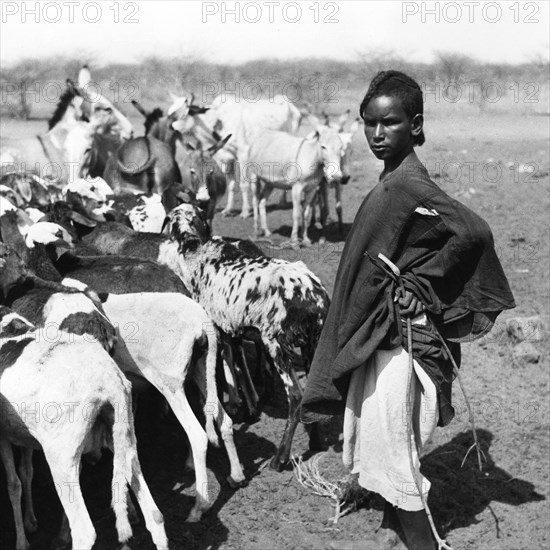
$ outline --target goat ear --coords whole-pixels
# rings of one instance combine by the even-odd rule
[[[3,336],[9,337],[13,337],[21,335],[27,333],[32,327],[27,323],[21,319],[17,318],[13,318],[8,324],[4,326],[3,331]]]
[[[19,193],[26,203],[30,202],[32,198],[32,190],[29,182],[25,178],[21,178],[17,183],[17,189]]]
[[[206,243],[210,239],[211,233],[210,227],[207,222],[205,213],[201,210],[197,210],[197,215],[193,217],[191,221],[191,225],[196,229],[198,236],[202,244]]]
[[[72,210],[69,214],[69,218],[73,221],[81,225],[88,227],[96,227],[98,222],[85,216],[77,212],[73,211]]]
[[[101,303],[105,303],[107,300],[109,296],[109,293],[107,292],[98,292],[97,295]]]
[[[180,202],[179,204],[194,204],[196,199],[195,194],[191,189],[182,189],[176,193],[176,197],[178,198]]]
[[[165,233],[165,230],[170,221],[170,219],[167,215],[164,219],[161,229],[160,234]]]

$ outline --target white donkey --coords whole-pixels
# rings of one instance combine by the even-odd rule
[[[291,189],[293,206],[293,224],[291,241],[297,244],[299,237],[299,227],[303,228],[303,245],[311,245],[307,232],[311,218],[313,199],[323,179],[330,185],[339,186],[342,177],[341,160],[344,146],[337,131],[318,124],[314,117],[310,117],[310,121],[316,130],[304,138],[291,135],[285,132],[268,130],[261,132],[254,140],[247,153],[243,177],[251,183],[253,194],[254,222],[255,237],[259,236],[259,223],[266,237],[272,235],[267,227],[266,212],[267,199],[274,188]]]

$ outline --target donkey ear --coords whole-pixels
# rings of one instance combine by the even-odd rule
[[[228,140],[232,137],[232,134],[228,134],[224,139],[219,140],[213,145],[208,149],[208,152],[213,155],[227,144]]]
[[[91,74],[87,65],[85,64],[80,70],[78,77],[78,85],[80,89],[84,88],[87,85],[92,81],[91,76]]]
[[[320,134],[321,132],[321,126],[322,126],[318,118],[313,115],[308,115],[308,120],[315,131]]]
[[[362,122],[360,118],[356,118],[350,127],[350,133],[353,134],[357,131],[361,123]]]
[[[141,104],[136,100],[132,100],[131,102],[132,104],[140,114],[146,118],[147,118],[148,114]]]
[[[313,131],[308,134],[307,133],[306,139],[310,140],[317,139],[320,137],[320,132],[317,130],[313,130]]]
[[[189,108],[189,115],[193,116],[206,113],[210,108],[208,107],[202,107],[195,105],[190,105]]]
[[[344,127],[348,119],[350,114],[350,110],[348,109],[347,111],[338,118],[338,126],[339,126],[338,130],[339,132],[343,132],[344,131]]]

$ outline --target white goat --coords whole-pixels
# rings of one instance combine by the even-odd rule
[[[148,380],[164,396],[186,433],[190,443],[196,475],[197,499],[186,521],[199,521],[203,512],[211,506],[208,492],[206,457],[208,439],[217,444],[217,437],[213,422],[218,423],[229,456],[231,471],[228,481],[234,487],[242,483],[245,478],[234,443],[232,422],[218,401],[215,375],[218,340],[216,328],[202,307],[194,301],[181,294],[173,293],[141,293],[119,295],[111,294],[106,297],[103,307],[109,319],[118,329],[118,338],[113,357],[120,369],[131,379],[136,376]],[[190,372],[205,397],[206,434],[189,404],[183,386]],[[196,364],[190,363],[198,344],[207,344],[207,353],[200,356]]]
[[[70,525],[74,549],[91,550],[97,536],[84,502],[79,482],[81,455],[96,447],[98,438],[97,430],[103,430],[105,425],[112,426],[112,449],[114,454],[112,490],[112,506],[115,513],[119,542],[126,543],[132,535],[127,508],[129,484],[137,498],[149,530],[157,549],[168,550],[168,545],[162,515],[155,504],[142,474],[137,453],[131,404],[131,386],[108,354],[98,343],[88,341],[82,336],[59,332],[54,342],[39,337],[27,321],[4,306],[0,306],[1,335],[0,348],[0,399],[3,409],[0,419],[0,429],[3,435],[2,456],[7,462],[6,470],[13,474],[13,458],[8,450],[7,442],[44,451],[57,491]],[[18,550],[27,548],[20,515],[15,512],[18,533],[17,538]],[[10,496],[14,510],[21,505],[17,501],[17,484],[11,484]],[[29,403],[33,404],[32,415],[27,409]]]

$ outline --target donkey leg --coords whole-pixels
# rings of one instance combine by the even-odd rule
[[[228,183],[227,194],[227,202],[226,207],[222,210],[221,214],[224,216],[232,215],[231,214],[233,210],[235,189],[236,182],[234,177],[231,177]]]

